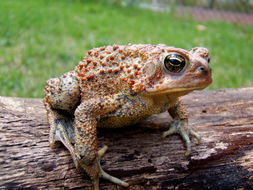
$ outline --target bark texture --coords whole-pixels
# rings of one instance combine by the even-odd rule
[[[189,113],[189,126],[202,136],[202,143],[198,145],[193,144],[191,156],[184,157],[185,147],[179,136],[171,136],[165,139],[161,139],[162,132],[169,128],[170,116],[166,113],[152,116],[146,120],[134,126],[120,129],[100,129],[98,133],[100,146],[108,145],[109,149],[102,161],[102,167],[109,173],[126,181],[132,185],[128,188],[123,188],[101,179],[100,186],[102,190],[127,189],[133,190],[150,189],[227,189],[253,189],[253,88],[242,88],[240,89],[225,89],[213,91],[206,90],[192,93],[184,97],[183,101]],[[14,98],[8,97],[0,97],[0,189],[92,189],[91,180],[81,171],[76,170],[69,153],[62,145],[56,148],[49,148],[48,143],[49,126],[46,119],[45,110],[41,99]]]

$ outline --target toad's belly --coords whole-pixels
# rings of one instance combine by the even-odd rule
[[[137,123],[142,120],[143,120],[149,116],[151,115],[144,115],[142,116],[134,116],[120,117],[118,116],[104,117],[100,119],[97,125],[97,127],[104,128],[118,128],[127,126],[136,124]]]
[[[156,114],[161,113],[165,111],[171,106],[173,102],[168,99],[167,97],[163,97],[155,101],[151,100],[147,97],[143,97],[141,98],[135,97],[135,99],[125,98],[126,99],[126,103],[114,111],[109,113],[105,115],[101,115],[100,119],[98,121],[97,127],[106,128],[117,128],[132,125],[154,114]]]

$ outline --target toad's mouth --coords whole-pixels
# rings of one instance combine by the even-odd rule
[[[146,95],[152,95],[169,94],[173,94],[181,96],[189,93],[192,91],[197,90],[201,90],[205,88],[211,84],[212,82],[212,78],[210,77],[206,80],[195,83],[195,85],[191,85],[187,86],[188,85],[184,85],[181,87],[174,87],[180,85],[170,85],[170,88],[168,84],[167,86],[166,83],[163,85],[157,85],[152,88],[146,89]]]
[[[192,91],[197,90],[201,90],[207,87],[206,84],[205,86],[195,87],[191,87],[179,88],[167,89],[163,89],[159,90],[159,89],[152,91],[147,91],[147,95],[155,95],[174,93],[179,93],[186,94]]]

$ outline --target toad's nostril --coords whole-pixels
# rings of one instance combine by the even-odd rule
[[[204,66],[200,66],[198,69],[199,73],[204,74],[204,75],[208,74],[208,68],[207,68]]]
[[[209,64],[211,60],[210,56],[207,60],[208,64]]]
[[[203,72],[204,70],[205,72],[205,67],[204,66],[200,66],[199,69],[199,71]]]

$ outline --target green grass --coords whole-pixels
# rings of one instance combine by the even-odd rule
[[[177,18],[169,13],[154,13],[150,11],[133,8],[121,7],[100,3],[93,3],[89,1],[65,0],[1,0],[0,7],[0,95],[5,96],[36,97],[43,97],[43,89],[46,80],[52,77],[56,77],[63,73],[71,70],[85,54],[86,50],[97,46],[113,44],[142,43],[151,43],[153,44],[164,43],[168,45],[189,49],[195,46],[204,46],[210,49],[212,56],[212,63],[214,81],[211,89],[235,87],[253,86],[253,68],[252,64],[253,60],[253,27],[239,26],[222,22],[209,22],[203,23],[206,27],[206,31],[199,31],[195,28],[200,24],[194,20]]]

